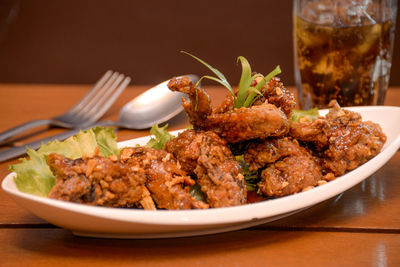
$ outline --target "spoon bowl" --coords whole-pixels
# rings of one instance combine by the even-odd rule
[[[56,140],[62,141],[71,136],[76,134],[81,130],[86,130],[92,127],[112,126],[116,128],[122,128],[138,130],[149,128],[155,124],[159,124],[167,121],[182,112],[183,108],[181,104],[181,98],[184,94],[177,92],[173,92],[169,90],[167,84],[170,80],[167,80],[146,91],[123,106],[120,112],[118,121],[105,121],[94,124],[83,129],[76,129],[67,131],[44,139],[35,141],[21,146],[14,147],[0,151],[0,162],[19,156],[26,154],[26,145],[32,149],[37,149],[43,144]],[[200,79],[195,75],[186,75],[194,84]]]
[[[181,102],[181,98],[186,96],[183,93],[170,91],[167,86],[169,79],[155,86],[141,94],[123,106],[120,112],[118,122],[118,126],[131,129],[144,129],[149,128],[155,124],[160,124],[174,117],[183,111],[183,108]],[[197,82],[199,78],[195,75],[184,75],[190,78],[193,83]]]

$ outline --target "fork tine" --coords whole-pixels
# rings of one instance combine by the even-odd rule
[[[16,136],[32,128],[42,125],[55,126],[67,128],[72,128],[90,124],[94,122],[101,117],[112,104],[125,88],[128,84],[130,79],[127,78],[120,84],[124,77],[124,75],[109,70],[98,80],[92,89],[77,103],[65,113],[49,119],[39,119],[27,122],[10,129],[1,133],[0,134],[0,145],[7,144],[13,136]]]
[[[130,77],[125,77],[124,79],[124,75],[121,75],[119,79],[112,86],[108,92],[107,90],[107,95],[104,95],[95,106],[93,106],[91,110],[85,114],[83,115],[86,116],[88,121],[93,122],[98,120],[109,108],[115,101],[131,81]]]
[[[88,101],[90,101],[95,94],[100,90],[109,79],[113,72],[112,70],[108,70],[96,83],[92,89],[77,103],[67,112],[69,113],[73,113],[81,109],[81,108],[86,106]]]
[[[101,99],[104,94],[106,94],[109,89],[115,81],[117,79],[118,79],[119,74],[120,73],[116,72],[112,74],[112,75],[106,82],[102,87],[101,89],[96,92],[96,94],[89,99],[87,103],[78,110],[77,109],[77,113],[81,114],[86,112],[91,109],[93,105],[94,105]]]
[[[92,102],[92,106],[88,106],[87,112],[84,114],[82,115],[89,117],[91,117],[96,110],[98,110],[109,97],[111,94],[111,97],[114,92],[114,91],[124,78],[124,75],[120,73],[116,80],[112,83],[108,89],[96,102]]]
[[[118,73],[119,72],[115,72],[102,88],[98,91],[96,95],[92,97],[90,101],[83,107],[79,110],[78,110],[76,115],[82,117],[86,117],[87,114],[92,108],[98,104],[101,104],[104,100],[111,92],[119,82],[121,80],[123,75]]]

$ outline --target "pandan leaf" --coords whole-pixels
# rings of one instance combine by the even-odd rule
[[[241,62],[242,68],[242,72],[240,80],[238,87],[238,91],[237,96],[234,102],[234,106],[237,108],[244,106],[244,104],[248,95],[248,90],[250,87],[251,83],[253,79],[251,75],[251,68],[249,63],[246,58],[242,57],[244,56],[239,56],[237,60]]]
[[[219,79],[218,82],[217,79],[213,77],[212,81],[213,80],[216,81],[223,85],[224,86],[233,94],[234,94],[234,92],[231,86],[228,82],[224,75],[217,69],[213,67],[204,61],[197,57],[187,52],[183,51],[180,51],[183,53],[188,55],[192,57],[204,65],[214,73]],[[211,76],[203,76],[199,81],[197,84],[198,84],[203,77],[210,79]]]
[[[258,97],[263,95],[259,90],[254,87],[249,87],[248,89],[249,93],[248,97],[247,97],[245,102],[243,103],[243,107],[248,107],[252,105]]]
[[[209,79],[217,82],[226,87],[224,82],[217,78],[212,76],[204,75],[206,76],[202,76],[197,83],[196,86],[197,88],[197,84],[198,84],[204,79]],[[233,89],[229,89],[227,86],[228,90],[232,90]],[[233,91],[230,92],[233,93]]]
[[[281,70],[279,64],[275,69],[266,76],[254,87],[255,89],[250,93],[243,106],[246,107],[248,107],[252,105],[259,97],[263,95],[260,91],[261,91],[262,87],[273,77],[281,73]],[[257,91],[260,92],[258,95]]]
[[[258,90],[262,90],[261,89],[265,84],[266,83],[273,77],[281,73],[282,72],[279,65],[276,68],[263,78],[263,80],[262,80],[257,84],[255,88]]]
[[[204,79],[209,79],[215,81],[219,83],[228,89],[231,93],[233,97],[234,101],[234,108],[248,107],[252,105],[262,94],[260,91],[267,82],[273,77],[282,72],[279,65],[271,72],[266,76],[264,77],[260,74],[251,75],[252,71],[249,63],[245,57],[241,56],[237,57],[237,62],[241,61],[242,71],[241,78],[238,87],[237,96],[234,91],[223,74],[218,70],[214,68],[204,61],[197,57],[191,54],[184,51],[180,51],[192,57],[204,65],[212,71],[217,77],[210,76],[206,75],[200,78],[196,86]],[[263,78],[255,87],[251,87],[252,81],[258,77],[263,77]],[[197,109],[197,100],[194,108]],[[196,92],[196,101],[197,99],[197,90]]]

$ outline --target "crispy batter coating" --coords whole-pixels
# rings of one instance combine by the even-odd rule
[[[296,104],[295,98],[293,93],[286,89],[283,84],[278,77],[273,77],[265,84],[261,90],[263,96],[259,98],[255,101],[253,105],[260,105],[266,101],[269,103],[274,105],[279,108],[288,116],[292,111],[295,108]],[[257,81],[254,81],[254,84],[251,85],[255,86]]]
[[[178,91],[188,95],[189,101],[182,97],[182,104],[189,118],[191,123],[195,126],[201,127],[204,122],[207,118],[212,112],[211,100],[206,92],[200,88],[196,88],[194,84],[190,80],[188,77],[183,77],[179,78],[173,78],[169,81],[168,86],[171,91]]]
[[[288,116],[296,106],[296,102],[294,94],[285,88],[283,84],[278,77],[273,77],[261,88],[262,96],[256,99],[256,101],[251,105],[260,105],[266,102],[274,105],[279,108]],[[228,111],[233,109],[234,103],[232,94],[228,94],[221,103],[213,111],[213,113],[224,113]],[[261,78],[259,79],[255,78],[250,86],[254,87],[260,82]]]
[[[121,160],[129,165],[135,166],[137,164],[143,168],[146,176],[146,186],[150,193],[158,208],[167,209],[195,209],[208,208],[208,205],[204,202],[195,200],[189,193],[190,187],[195,184],[195,181],[188,176],[186,174],[180,167],[173,155],[163,150],[159,150],[143,147],[129,147],[121,150]]]
[[[118,207],[141,207],[140,202],[143,192],[142,188],[146,179],[144,171],[142,168],[130,166],[123,164],[119,161],[97,156],[73,160],[54,153],[47,156],[47,162],[50,168],[57,178],[56,184],[49,193],[49,197],[55,199],[73,202],[103,206]]]
[[[267,196],[279,197],[299,192],[311,186],[315,186],[322,178],[321,169],[317,162],[309,151],[305,148],[300,146],[296,140],[285,138],[280,139],[268,139],[261,142],[250,145],[244,156],[246,161],[249,165],[251,170],[263,169],[261,172],[261,180],[258,184],[258,188]]]
[[[279,79],[273,77],[263,89],[263,95],[250,108],[233,108],[233,97],[229,94],[220,105],[213,109],[208,94],[193,85],[188,78],[172,78],[168,85],[171,90],[187,93],[190,100],[182,99],[183,105],[195,129],[182,132],[174,139],[169,141],[162,150],[143,147],[131,147],[122,149],[120,155],[107,158],[95,155],[73,160],[57,154],[50,154],[46,159],[57,180],[48,197],[73,202],[112,207],[129,207],[149,209],[197,209],[225,207],[247,204],[247,191],[242,169],[233,154],[243,154],[250,171],[259,173],[258,191],[266,196],[279,197],[301,192],[334,179],[350,170],[354,169],[379,153],[386,141],[386,137],[379,125],[368,121],[363,123],[360,114],[343,109],[335,102],[331,102],[331,109],[327,115],[310,122],[288,122],[287,117],[291,112],[295,104],[293,97],[283,86]],[[190,189],[197,181],[208,203],[194,199],[190,194]]]
[[[264,103],[264,104],[247,108],[241,108],[220,114],[212,114],[207,117],[207,124],[206,129],[211,130],[215,132],[224,139],[231,143],[258,138],[264,138],[272,136],[281,136],[287,133],[289,128],[289,124],[285,114],[272,104]]]
[[[213,131],[229,142],[237,142],[257,138],[265,138],[271,136],[281,136],[286,134],[290,128],[285,113],[274,105],[265,102],[265,103],[247,108],[243,108],[228,110],[230,104],[229,99],[225,101],[212,112],[210,99],[204,91],[195,87],[187,77],[182,78],[172,78],[168,85],[172,91],[179,91],[189,95],[189,100],[182,99],[183,106],[189,118],[195,129],[199,129],[207,131]]]
[[[191,172],[197,176],[197,182],[201,187],[202,192],[205,194],[207,200],[211,207],[225,207],[246,204],[246,188],[244,179],[241,168],[224,141],[218,135],[210,131],[206,131],[187,130],[177,136],[175,139],[169,141],[166,145],[165,149],[176,157],[184,170]]]
[[[67,158],[57,154],[48,155],[47,162],[57,179],[56,184],[50,192],[49,197],[67,201],[104,206],[119,207],[142,207],[146,209],[155,209],[154,201],[159,209],[176,209],[209,208],[206,203],[194,199],[189,192],[189,187],[195,183],[178,165],[172,154],[162,150],[140,147],[126,148],[121,150],[120,158],[114,159],[96,156],[73,160]]]
[[[386,141],[386,136],[379,125],[369,121],[362,122],[360,114],[347,110],[341,108],[335,101],[329,105],[332,107],[327,115],[312,122],[307,122],[299,123],[295,122],[291,123],[290,135],[302,141],[309,142],[316,147],[316,151],[323,156],[322,160],[324,169],[324,173],[332,173],[336,176],[342,175],[347,171],[352,170],[369,160],[379,153]]]

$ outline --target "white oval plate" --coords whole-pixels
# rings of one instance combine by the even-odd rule
[[[360,113],[364,120],[370,120],[380,124],[387,137],[387,142],[381,152],[371,160],[354,170],[326,184],[305,192],[262,202],[233,207],[202,210],[169,211],[163,210],[152,211],[133,209],[98,207],[55,200],[36,196],[21,192],[17,188],[14,182],[15,173],[11,173],[5,177],[2,183],[2,188],[20,205],[39,217],[53,224],[71,230],[75,235],[112,238],[155,238],[176,237],[200,235],[231,231],[261,224],[282,218],[335,196],[352,187],[368,177],[384,165],[400,147],[400,107],[373,106],[369,107],[354,107],[349,109]],[[144,137],[119,143],[120,147],[146,144],[150,137]],[[320,115],[326,114],[326,110],[321,110]]]

